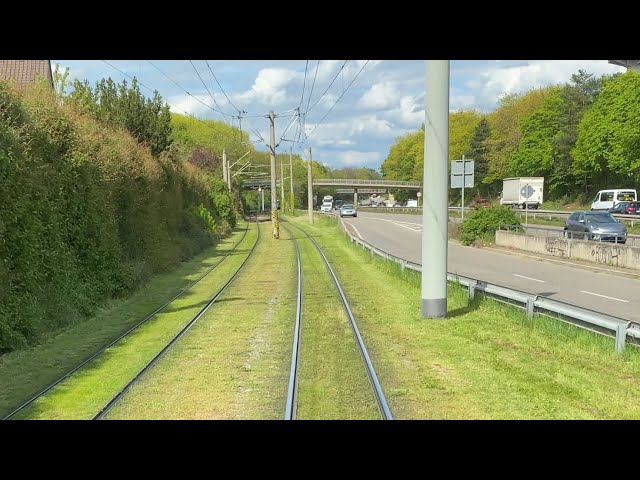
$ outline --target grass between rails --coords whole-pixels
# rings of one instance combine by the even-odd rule
[[[448,319],[426,320],[421,318],[420,297],[420,275],[410,271],[400,272],[399,266],[372,256],[368,252],[354,246],[342,235],[333,219],[318,218],[312,227],[302,219],[291,219],[314,235],[325,250],[344,288],[394,417],[411,419],[640,419],[640,405],[633,400],[640,394],[640,351],[629,346],[622,354],[615,354],[613,340],[540,315],[529,321],[521,310],[486,299],[478,299],[468,306],[466,290],[456,285],[449,286]]]
[[[213,272],[138,329],[109,349],[14,417],[18,419],[90,419],[119,391],[150,361],[189,320],[193,317],[231,276],[245,257],[256,238],[256,228],[252,225],[244,240]]]
[[[302,420],[307,419],[380,419],[375,400],[359,350],[345,310],[329,271],[312,241],[293,227],[289,227],[298,240],[302,264],[303,286],[300,357],[297,406],[297,418]]]
[[[297,268],[294,244],[281,227],[279,240],[271,239],[271,222],[261,224],[261,238],[253,254],[239,275],[220,298],[174,347],[128,393],[108,415],[107,419],[280,419],[284,417],[296,306]]]
[[[214,247],[204,252],[170,272],[156,276],[132,296],[125,299],[112,301],[94,317],[82,323],[68,327],[52,336],[45,342],[37,346],[0,356],[0,408],[1,416],[7,415],[15,408],[68,372],[84,360],[119,336],[195,281],[221,260],[225,254],[241,239],[246,225],[242,221],[233,234],[223,239]]]

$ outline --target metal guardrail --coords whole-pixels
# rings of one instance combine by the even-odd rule
[[[640,344],[640,324],[563,302],[538,295],[528,293],[451,273],[447,273],[447,280],[467,287],[470,300],[478,292],[502,302],[509,303],[526,310],[528,318],[532,318],[535,312],[565,321],[574,325],[599,333],[615,337],[615,350],[619,352],[623,350],[629,336],[632,344]],[[402,271],[406,268],[415,271],[422,272],[421,265],[395,256],[376,247],[363,240],[352,235],[345,227],[341,218],[336,217],[343,232],[355,243],[377,255],[400,264]]]

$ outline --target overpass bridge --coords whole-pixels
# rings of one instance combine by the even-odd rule
[[[423,183],[419,181],[399,181],[376,179],[313,179],[313,186],[336,187],[343,191],[347,188],[351,189],[348,193],[354,193],[354,205],[358,205],[358,193],[385,193],[378,190],[381,189],[407,189],[422,190]],[[250,179],[243,182],[242,187],[247,188],[266,190],[271,188],[271,181],[268,177],[264,179]],[[279,188],[280,185],[279,179],[276,183]]]

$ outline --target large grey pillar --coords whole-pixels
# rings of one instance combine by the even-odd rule
[[[424,189],[422,243],[422,316],[432,318],[445,317],[447,312],[447,291],[448,189],[449,105],[449,60],[428,60],[426,64],[424,175],[423,182]]]

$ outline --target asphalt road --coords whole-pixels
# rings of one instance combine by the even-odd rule
[[[584,266],[574,265],[569,262],[548,261],[519,254],[504,253],[485,248],[466,247],[450,241],[448,247],[448,268],[449,272],[526,292],[545,296],[628,320],[640,321],[640,280],[618,275],[615,270],[600,266]],[[421,265],[421,217],[412,215],[359,212],[357,218],[343,218],[345,223],[353,226],[352,232],[373,245],[391,254]]]

